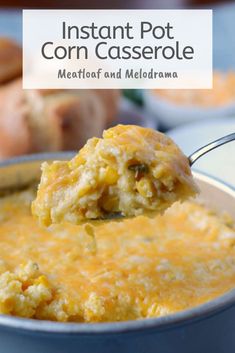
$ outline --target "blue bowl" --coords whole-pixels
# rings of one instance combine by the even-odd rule
[[[233,290],[214,300],[194,308],[163,317],[123,322],[90,324],[74,323],[64,323],[27,319],[19,318],[0,314],[0,353],[210,353],[235,353],[235,336],[234,332],[235,322],[235,290]],[[40,173],[40,165],[43,160],[69,159],[74,153],[57,153],[55,154],[42,154],[16,158],[0,163],[0,189],[8,189],[22,186],[39,177]],[[201,196],[205,202],[219,210],[228,211],[235,219],[235,190],[221,182],[200,173],[193,173],[201,189]]]

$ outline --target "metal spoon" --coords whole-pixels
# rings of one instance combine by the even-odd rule
[[[227,135],[216,140],[200,148],[191,154],[188,158],[190,166],[192,166],[195,162],[197,160],[205,154],[209,152],[218,147],[227,143],[235,140],[235,133],[234,133]]]
[[[190,155],[188,158],[190,166],[191,166],[201,157],[207,153],[218,147],[227,143],[235,140],[235,133],[232,133],[216,140],[200,148]],[[102,220],[118,220],[124,218],[126,218],[120,214],[122,213],[112,213],[114,214],[109,214]]]

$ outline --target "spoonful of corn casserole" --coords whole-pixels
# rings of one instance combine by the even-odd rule
[[[196,194],[198,190],[192,176],[188,159],[171,139],[158,131],[133,125],[118,125],[103,132],[103,137],[89,139],[86,144],[71,161],[55,161],[51,164],[43,163],[41,180],[38,189],[37,196],[32,205],[32,213],[39,219],[40,223],[47,226],[53,223],[59,223],[65,221],[77,224],[93,220],[99,220],[120,217],[132,217],[144,214],[150,216],[164,211],[176,201],[183,201]]]

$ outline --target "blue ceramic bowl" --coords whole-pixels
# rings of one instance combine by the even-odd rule
[[[63,323],[17,318],[4,315],[0,315],[0,353],[210,353],[235,353],[235,289],[218,298],[194,308],[163,317],[124,322],[91,324],[69,323]],[[18,187],[28,183],[40,175],[40,165],[43,160],[66,159],[71,157],[73,153],[60,153],[56,154],[43,154],[17,158],[0,163],[0,190]],[[195,177],[201,190],[201,196],[205,202],[219,210],[228,211],[235,218],[235,190],[212,178],[196,172]]]

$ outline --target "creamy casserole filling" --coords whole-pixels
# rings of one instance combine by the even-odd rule
[[[90,139],[84,147],[71,161],[58,161],[51,164],[44,163],[42,167],[42,175],[37,197],[32,206],[33,214],[37,216],[42,224],[47,225],[64,221],[76,223],[93,219],[102,219],[114,214],[120,214],[126,217],[131,217],[146,213],[150,214],[162,212],[177,200],[184,200],[196,194],[197,188],[193,180],[188,160],[170,138],[154,130],[131,125],[119,125],[103,132],[103,139],[95,138]]]
[[[235,286],[235,228],[229,217],[219,216],[199,203],[191,201],[176,203],[163,214],[150,218],[142,216],[116,223],[110,222],[97,228],[95,240],[84,227],[66,222],[46,228],[40,226],[31,214],[31,202],[35,197],[35,190],[27,190],[3,197],[0,202],[0,313],[33,318],[59,321],[90,322],[119,321],[162,316],[192,307],[208,301],[224,293]]]

